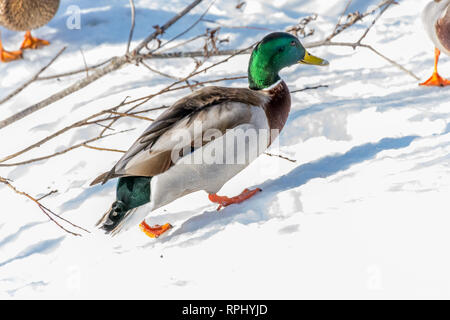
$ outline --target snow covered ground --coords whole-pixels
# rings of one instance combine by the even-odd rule
[[[282,75],[291,91],[324,83],[329,87],[294,93],[289,121],[280,138],[280,149],[271,151],[296,159],[296,163],[263,155],[226,185],[219,194],[234,195],[246,187],[261,187],[263,192],[247,202],[217,212],[204,193],[192,194],[152,213],[147,220],[151,224],[171,222],[175,229],[157,240],[149,239],[138,228],[114,239],[95,233],[81,238],[65,234],[44,216],[34,204],[0,184],[0,298],[125,298],[170,299],[187,298],[227,299],[372,298],[450,298],[450,232],[450,88],[423,88],[410,76],[364,48],[320,47],[309,51],[332,62],[329,68],[298,66],[282,71]],[[89,65],[124,52],[128,36],[130,17],[128,1],[108,0],[63,1],[57,17],[34,34],[52,41],[51,47],[33,52],[26,51],[24,61],[0,65],[0,97],[5,96],[40,69],[65,45],[69,48],[45,73],[52,74],[84,66],[81,50]],[[0,169],[0,176],[9,178],[17,188],[38,196],[56,188],[59,192],[43,200],[44,204],[66,218],[90,230],[114,199],[114,182],[91,188],[88,183],[98,174],[110,168],[121,155],[80,148],[61,156],[30,165]],[[107,76],[88,87],[0,131],[0,157],[8,155],[79,119],[117,104],[127,96],[135,98],[155,92],[172,81],[141,67],[129,66]],[[320,40],[331,31],[347,1],[289,0],[247,0],[243,10],[234,9],[237,1],[217,0],[206,17],[228,26],[253,26],[282,30],[308,15],[318,13],[319,19],[312,24],[317,33],[306,41]],[[431,75],[433,63],[433,46],[422,29],[420,13],[427,0],[403,0],[388,10],[364,40],[424,79]],[[134,45],[151,32],[153,25],[162,24],[191,1],[136,0],[137,18]],[[9,102],[0,106],[1,120],[71,84],[82,76],[36,82]],[[100,128],[91,127],[65,134],[25,155],[21,160],[53,153],[95,135]],[[117,131],[134,127],[134,131],[97,142],[98,146],[127,149],[148,124],[133,118],[117,123]],[[221,35],[231,39],[223,48],[242,48],[262,38],[268,31],[244,28],[223,28]],[[199,76],[198,80],[245,74],[249,56],[244,55]],[[168,74],[183,75],[192,71],[192,60],[149,61],[150,65]],[[204,11],[209,3],[204,3],[170,29],[164,39],[168,39],[190,26]],[[355,42],[372,20],[368,19],[341,34],[337,40]],[[69,30],[66,25],[71,4],[81,7],[81,30]],[[2,29],[4,45],[10,50],[21,45],[22,34]],[[169,104],[190,91],[179,91],[153,99],[146,107]],[[349,11],[364,10],[378,1],[354,1]],[[186,39],[216,24],[201,23],[178,41]],[[450,58],[443,55],[439,66],[443,75],[450,77]],[[246,86],[246,80],[218,83],[227,86]]]

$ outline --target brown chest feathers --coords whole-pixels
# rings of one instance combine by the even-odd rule
[[[271,130],[276,130],[281,131],[283,128],[288,118],[291,106],[291,99],[289,90],[287,86],[283,80],[279,84],[272,88],[267,91],[268,95],[270,96],[270,100],[265,104],[264,109],[268,120],[269,126]]]

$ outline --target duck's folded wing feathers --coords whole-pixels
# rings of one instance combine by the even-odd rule
[[[268,98],[264,93],[248,89],[242,88],[207,87],[197,91],[179,100],[156,119],[144,132],[110,171],[99,176],[90,185],[104,183],[110,179],[122,176],[154,176],[164,172],[174,165],[173,156],[173,149],[180,145],[180,136],[181,130],[188,135],[187,145],[195,146],[199,134],[203,135],[209,129],[217,129],[223,134],[227,130],[250,121],[252,117],[252,107],[264,107]],[[202,146],[208,142],[201,139]],[[196,130],[201,123],[201,131]]]

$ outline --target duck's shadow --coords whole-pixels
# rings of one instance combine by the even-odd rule
[[[316,161],[301,165],[297,167],[287,174],[276,179],[270,180],[260,185],[253,187],[258,187],[262,189],[263,193],[239,205],[233,205],[224,209],[220,212],[215,211],[208,211],[190,218],[184,222],[170,234],[160,239],[159,243],[181,245],[179,244],[189,245],[206,239],[218,233],[228,225],[235,222],[246,225],[251,223],[268,221],[274,218],[269,212],[268,209],[275,196],[280,192],[299,187],[314,178],[325,178],[339,172],[347,169],[354,165],[373,158],[379,153],[385,150],[401,149],[410,145],[417,136],[406,136],[399,138],[385,138],[376,143],[369,143],[355,147],[343,154],[339,154],[325,157]],[[179,237],[190,233],[194,236],[178,240]],[[155,242],[150,242],[146,247],[155,245]],[[197,232],[202,230],[203,228],[205,232]]]

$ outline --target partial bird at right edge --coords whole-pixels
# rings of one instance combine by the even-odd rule
[[[425,29],[435,46],[435,60],[434,71],[431,77],[419,85],[426,86],[446,86],[450,85],[450,81],[440,76],[437,69],[440,53],[443,52],[450,56],[450,0],[434,0],[426,6],[422,14],[422,18]]]

